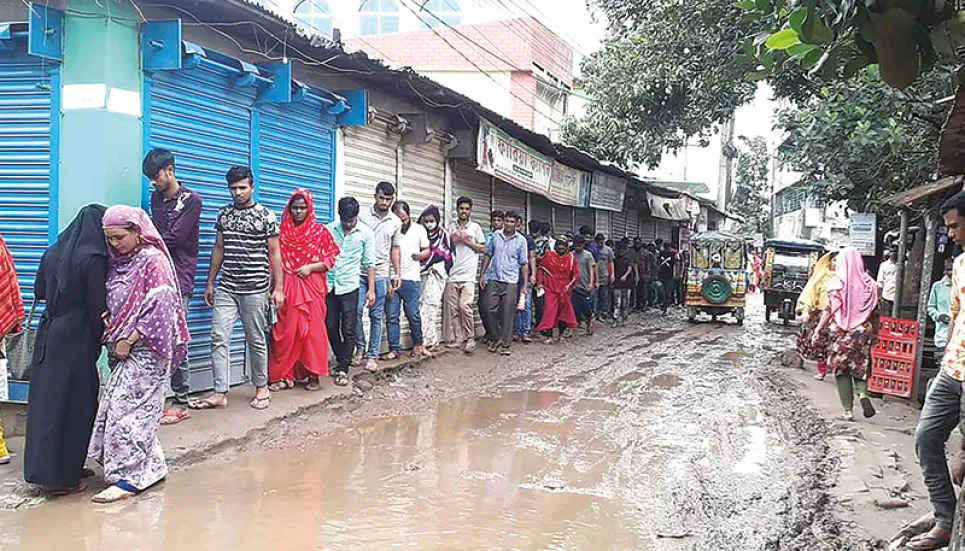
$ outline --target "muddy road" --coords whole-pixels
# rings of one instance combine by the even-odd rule
[[[325,404],[307,415],[289,418],[253,436],[242,447],[228,446],[175,469],[163,485],[130,502],[106,506],[90,505],[89,493],[30,509],[0,513],[0,549],[195,549],[209,550],[314,549],[428,549],[811,550],[866,549],[838,519],[830,492],[839,466],[828,445],[828,424],[785,385],[778,358],[791,341],[790,332],[768,325],[752,310],[746,325],[686,323],[680,315],[638,317],[626,328],[603,330],[557,347],[517,346],[512,358],[498,358],[480,350],[474,358],[452,355],[419,367],[361,379],[356,397]]]

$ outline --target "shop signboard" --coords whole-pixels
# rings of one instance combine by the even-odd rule
[[[477,169],[520,189],[550,198],[550,192],[554,161],[513,138],[488,121],[480,119],[477,148]]]
[[[619,212],[623,211],[626,192],[626,187],[627,183],[626,179],[598,171],[593,173],[592,183],[589,195],[589,207],[594,208]]]
[[[554,161],[549,198],[559,204],[571,206],[585,207],[592,177],[591,174]]]
[[[851,245],[859,250],[863,256],[875,256],[876,252],[876,237],[877,231],[876,218],[876,214],[872,213],[855,213],[850,216],[849,235]]]

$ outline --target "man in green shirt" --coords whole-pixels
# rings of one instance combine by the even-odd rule
[[[333,375],[336,386],[348,386],[348,372],[355,348],[359,301],[360,273],[366,268],[368,282],[365,305],[370,308],[375,302],[375,236],[373,231],[363,224],[358,224],[359,202],[351,197],[344,197],[338,201],[339,219],[327,225],[340,249],[335,265],[328,273],[328,285],[326,325],[332,348],[336,355],[336,367]]]
[[[951,319],[950,314],[951,276],[955,258],[950,258],[945,261],[943,278],[932,286],[929,298],[927,310],[929,316],[935,324],[934,344],[936,348],[935,355],[937,364],[941,365],[948,339],[948,330]]]

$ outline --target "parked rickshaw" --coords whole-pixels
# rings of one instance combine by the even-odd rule
[[[749,279],[746,269],[747,253],[744,239],[739,236],[717,231],[707,231],[690,237],[690,265],[687,283],[686,305],[689,322],[695,322],[700,313],[707,313],[715,322],[720,315],[732,314],[739,325],[743,324],[745,311],[745,299]]]
[[[772,239],[765,243],[764,273],[761,286],[764,292],[765,318],[769,323],[773,312],[777,312],[785,325],[796,318],[796,308],[797,300],[807,283],[816,264],[825,251],[824,246],[814,241],[787,239]]]

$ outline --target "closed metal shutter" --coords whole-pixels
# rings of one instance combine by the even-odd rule
[[[254,102],[254,89],[235,87],[236,76],[215,71],[203,66],[189,70],[146,72],[145,93],[148,99],[144,123],[149,148],[159,147],[171,150],[176,158],[176,170],[179,181],[203,197],[204,205],[201,217],[200,250],[195,292],[188,315],[191,340],[189,351],[192,391],[213,388],[210,339],[212,312],[203,302],[202,293],[210,266],[210,259],[216,238],[215,221],[220,208],[232,201],[224,177],[231,165],[251,165],[251,107]],[[245,339],[240,320],[231,335],[231,383],[242,383],[245,378]]]
[[[33,300],[33,288],[40,260],[48,245],[56,239],[58,228],[58,205],[52,199],[52,193],[57,187],[58,145],[56,141],[59,116],[60,65],[49,61],[42,63],[39,58],[29,56],[22,52],[5,52],[0,55],[0,167],[0,231],[12,255],[25,305],[28,311]],[[40,316],[35,314],[34,325],[39,323]],[[38,305],[37,314],[42,311],[44,305]]]
[[[312,192],[316,214],[320,222],[328,223],[334,218],[334,164],[335,118],[325,114],[326,104],[317,96],[308,93],[304,99],[290,104],[264,104],[255,115],[258,131],[258,167],[256,172],[258,200],[274,211],[280,220],[289,199],[295,189],[304,188]]]
[[[640,218],[638,211],[630,209],[628,210],[626,216],[627,230],[627,235],[633,238],[638,237],[642,237],[641,232]]]
[[[543,222],[550,223],[552,219],[552,211],[553,205],[547,198],[534,194],[530,194],[530,205],[532,212],[529,213],[529,220],[537,220]]]
[[[438,206],[447,220],[444,204],[446,154],[442,143],[437,140],[433,140],[429,143],[423,144],[412,144],[404,146],[402,155],[403,165],[399,197],[409,203],[412,215],[415,219],[429,203]]]
[[[639,236],[646,242],[652,242],[656,237],[653,219],[648,216],[641,215],[639,219]]]
[[[553,218],[552,222],[553,230],[557,235],[565,234],[566,232],[574,230],[574,208],[569,206],[559,205],[553,204]]]
[[[672,231],[670,223],[668,220],[660,219],[655,219],[655,229],[656,237],[665,241],[669,241],[672,236]]]
[[[627,229],[627,216],[625,211],[621,212],[614,212],[611,216],[611,224],[612,226],[611,231],[615,240],[618,240],[629,235]]]
[[[585,225],[591,228],[595,228],[595,215],[593,209],[583,208],[577,208],[575,211],[575,217],[574,230],[579,231],[579,229]]]
[[[397,168],[396,147],[400,142],[400,136],[389,131],[387,122],[377,118],[366,126],[344,128],[345,195],[356,197],[362,208],[369,208],[373,204],[376,185],[382,180],[395,184]]]
[[[596,233],[601,233],[605,235],[607,239],[612,238],[610,220],[611,222],[611,214],[609,211],[597,210],[596,213],[596,226],[595,224]]]
[[[491,210],[491,177],[462,161],[456,161],[453,166],[452,183],[454,202],[464,196],[469,197],[473,202],[473,207],[471,220],[479,224],[487,232],[489,228],[489,214]],[[457,205],[453,204],[450,209],[450,213],[455,213]]]
[[[526,206],[526,192],[501,181],[496,178],[495,183],[493,198],[495,206],[495,210],[499,210],[504,212],[513,211],[527,219]]]

